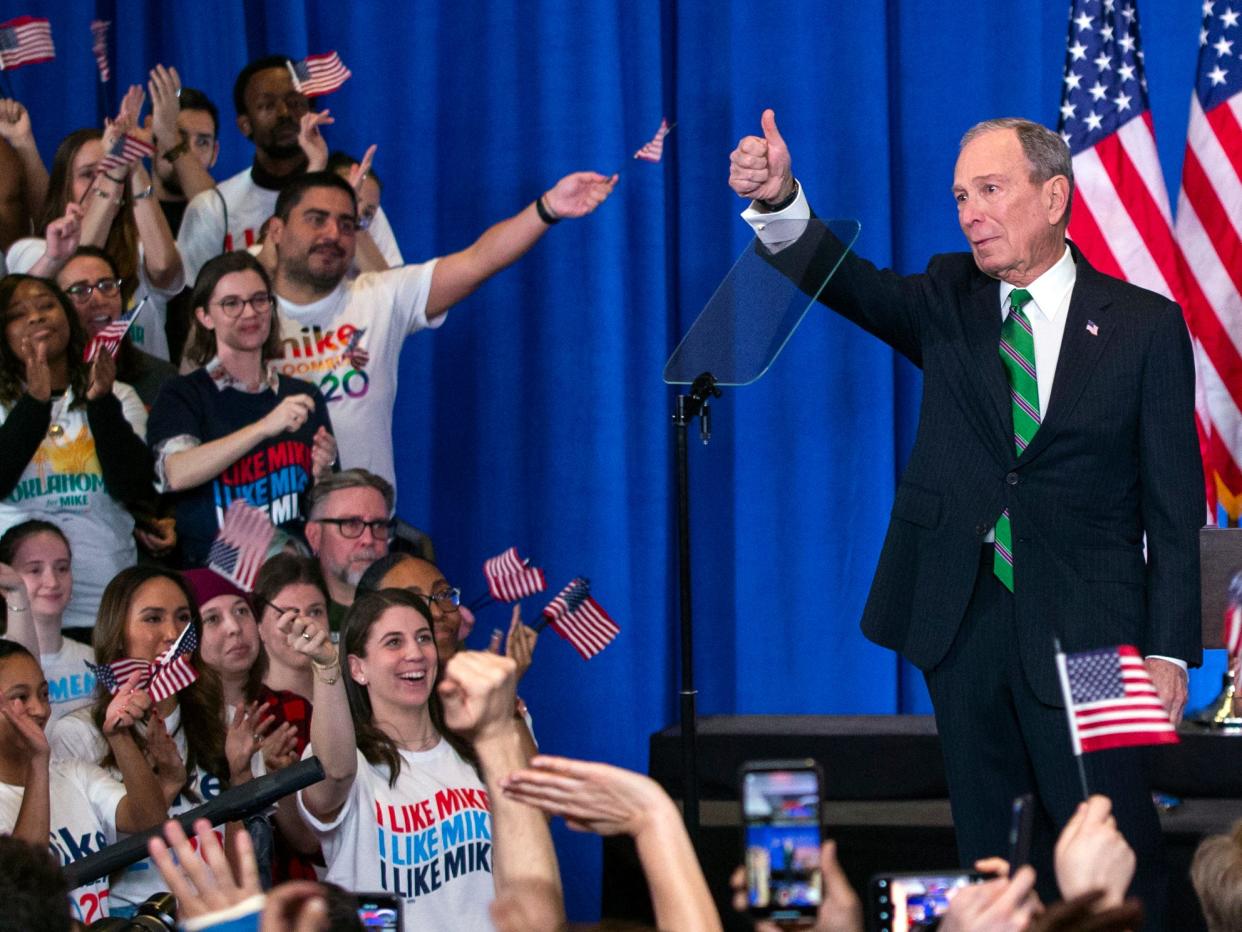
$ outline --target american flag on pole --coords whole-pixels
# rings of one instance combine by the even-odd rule
[[[144,296],[142,300],[129,312],[109,323],[89,340],[84,352],[84,361],[91,362],[96,358],[101,349],[105,349],[115,358],[119,350],[119,346],[147,300],[148,296]]]
[[[1174,299],[1185,309],[1193,338],[1197,338],[1193,294],[1188,294],[1181,252],[1174,237],[1169,200],[1160,167],[1148,101],[1135,0],[1074,0],[1071,10],[1059,129],[1071,151],[1075,185],[1068,235],[1095,268]],[[1212,423],[1197,391],[1196,421],[1205,462]]]
[[[351,75],[350,71],[346,68],[336,52],[334,51],[325,54],[309,56],[300,62],[289,62],[288,66],[296,89],[306,97],[321,96],[335,91],[340,88]]]
[[[1209,503],[1215,502],[1216,520],[1219,525],[1238,525],[1242,508],[1242,416],[1242,320],[1242,40],[1242,5],[1235,2],[1204,3],[1198,63],[1191,105],[1175,232],[1184,260],[1185,296],[1183,300],[1195,345],[1197,369],[1197,407],[1204,444],[1204,463],[1208,478]]]
[[[220,575],[233,582],[245,592],[251,592],[258,572],[264,562],[275,530],[266,512],[251,505],[241,499],[235,499],[228,508],[208,555],[208,567]]]
[[[651,140],[644,144],[633,156],[636,159],[652,162],[660,162],[663,152],[664,138],[669,132],[671,128],[666,118],[661,120],[660,126]]]
[[[97,164],[96,173],[109,173],[118,168],[126,168],[140,159],[150,157],[154,152],[154,146],[142,139],[127,133],[122,135],[113,146],[110,152]]]
[[[107,82],[110,78],[110,69],[108,61],[108,30],[111,25],[110,21],[96,19],[90,25],[92,36],[92,50],[100,76],[101,83]]]
[[[189,623],[178,638],[154,663],[130,658],[123,658],[108,664],[99,665],[87,662],[87,666],[110,693],[116,694],[135,672],[143,674],[142,687],[154,702],[158,702],[184,689],[197,680],[198,675],[191,662],[191,656],[199,644],[197,625]]]
[[[47,19],[22,16],[0,24],[0,70],[11,70],[25,65],[50,61],[56,58],[50,23]]]
[[[569,642],[585,660],[589,660],[605,648],[620,633],[620,628],[599,604],[591,597],[589,580],[579,577],[572,581],[543,609],[542,614],[554,631]]]
[[[1163,706],[1138,650],[1130,644],[1066,655],[1058,650],[1056,657],[1075,755],[1113,748],[1178,742],[1176,730]]]
[[[515,602],[523,598],[545,590],[547,586],[543,570],[530,566],[530,559],[521,559],[515,547],[511,547],[502,553],[485,561],[483,570],[488,586],[489,592],[495,601]]]

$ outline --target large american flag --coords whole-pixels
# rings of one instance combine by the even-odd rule
[[[50,23],[47,19],[22,16],[0,24],[0,70],[11,70],[25,65],[50,61],[56,58]]]
[[[295,88],[306,97],[325,95],[339,89],[351,75],[350,71],[346,68],[336,52],[309,56],[302,61],[296,63],[290,62],[289,67]]]
[[[543,609],[542,614],[549,626],[572,645],[585,660],[589,660],[605,648],[620,633],[620,628],[600,605],[590,595],[590,581],[579,576],[573,580]]]
[[[546,580],[543,572],[540,568],[530,566],[530,559],[521,559],[515,546],[511,547],[502,553],[484,561],[483,570],[491,597],[497,601],[513,602],[542,591],[546,590]]]
[[[224,516],[218,533],[208,553],[208,567],[220,575],[233,582],[245,592],[251,592],[259,570],[264,562],[275,531],[267,512],[251,505],[242,499],[236,499],[230,505]]]
[[[1176,730],[1162,704],[1141,656],[1135,647],[1128,645],[1064,655],[1058,651],[1057,661],[1075,755],[1112,748],[1179,742]]]
[[[90,28],[92,35],[92,50],[100,76],[101,82],[107,82],[110,78],[110,69],[108,59],[108,30],[111,25],[110,21],[98,20],[91,21]]]
[[[1070,237],[1097,269],[1175,299],[1184,308],[1193,337],[1197,337],[1192,301],[1185,287],[1184,263],[1173,230],[1169,201],[1157,154],[1140,45],[1138,13],[1134,0],[1074,0],[1070,14],[1069,33],[1059,126],[1072,154],[1076,188],[1068,231]],[[1198,393],[1196,418],[1204,460],[1213,425]]]
[[[153,702],[158,702],[184,689],[197,680],[198,675],[191,662],[191,656],[199,644],[197,626],[191,621],[172,645],[153,662],[128,658],[122,658],[109,664],[99,665],[87,662],[88,667],[111,694],[116,694],[135,672],[142,674],[141,685]]]
[[[1242,506],[1242,366],[1242,164],[1242,3],[1204,2],[1199,54],[1177,210],[1176,237],[1185,260],[1183,302],[1195,341],[1198,382],[1197,401],[1208,481],[1209,502],[1215,501],[1217,523],[1236,526]]]

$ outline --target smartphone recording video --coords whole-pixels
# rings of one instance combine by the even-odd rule
[[[380,932],[401,932],[401,901],[397,896],[383,893],[360,893],[355,895],[357,900],[357,913],[363,928],[369,932],[376,930]]]
[[[963,887],[980,881],[984,878],[978,873],[964,871],[935,874],[899,874],[873,877],[870,886],[872,932],[907,932],[927,927],[946,911],[954,894]]]
[[[749,910],[752,915],[781,919],[793,919],[816,914],[823,895],[820,861],[821,827],[821,770],[814,761],[789,761],[752,762],[742,766],[741,793],[744,833],[744,862],[746,868]]]

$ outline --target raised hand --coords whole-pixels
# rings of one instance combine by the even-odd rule
[[[234,710],[234,716],[226,732],[225,754],[230,770],[230,785],[236,785],[253,777],[251,762],[254,754],[260,750],[264,737],[275,724],[275,718],[262,703],[256,702],[247,705],[244,701],[238,703]]]
[[[116,360],[108,350],[101,347],[97,353],[91,365],[89,386],[87,392],[87,399],[92,400],[103,397],[111,393],[116,377]]]
[[[466,738],[477,742],[500,736],[513,719],[515,704],[516,665],[511,659],[484,652],[463,651],[455,655],[445,666],[437,689],[443,704],[445,723],[451,729]]]
[[[284,722],[269,733],[262,739],[260,747],[267,773],[273,773],[283,769],[297,762],[300,756],[296,748],[297,740],[297,729],[292,723]]]
[[[332,435],[325,426],[320,426],[314,435],[312,453],[312,464],[313,480],[317,481],[330,474],[337,457],[337,443]]]
[[[337,648],[332,644],[327,627],[290,609],[280,615],[275,626],[286,638],[287,645],[293,650],[307,655],[314,661],[322,665],[330,664],[338,659]]]
[[[522,624],[520,605],[515,604],[512,612],[511,621],[506,640],[505,655],[516,663],[516,676],[519,682],[530,667],[533,659],[533,653],[538,637],[538,632],[533,628]]]
[[[1104,896],[1098,907],[1109,908],[1121,905],[1136,868],[1135,854],[1119,831],[1111,811],[1111,801],[1103,795],[1095,795],[1080,804],[1060,835],[1055,846],[1054,862],[1058,886],[1066,900],[1094,890],[1103,890]]]
[[[188,779],[185,763],[172,737],[168,732],[163,715],[153,707],[146,734],[146,754],[157,776],[161,787],[170,801],[185,785]]]
[[[105,712],[102,733],[107,736],[116,734],[122,730],[133,727],[136,723],[145,720],[152,707],[151,699],[146,691],[139,686],[143,676],[142,671],[136,671],[125,682],[111,700]]]
[[[123,135],[136,129],[139,125],[139,116],[145,97],[145,93],[140,85],[131,85],[123,99],[117,117],[113,120],[105,120],[103,139],[103,146],[105,153],[110,152]]]
[[[7,564],[0,562],[0,595],[6,603],[18,604],[29,607],[30,602],[25,581],[19,573]]]
[[[171,820],[164,825],[165,841],[153,836],[148,843],[148,851],[169,890],[175,897],[181,922],[214,912],[229,909],[249,899],[263,896],[257,863],[249,833],[241,830],[234,835],[234,861],[237,865],[236,876],[213,828],[207,820],[199,819],[194,825],[198,841],[197,854],[179,823]],[[170,845],[176,857],[169,852]]]
[[[176,544],[177,540],[175,517],[152,517],[144,520],[142,526],[135,525],[134,536],[139,543],[154,556],[160,556],[169,553]]]
[[[328,145],[318,128],[335,123],[328,110],[308,112],[301,117],[298,138],[298,143],[308,160],[307,171],[320,171],[326,168],[328,161]]]
[[[564,177],[549,191],[543,195],[545,205],[556,218],[577,218],[589,214],[608,198],[615,187],[619,176],[615,174],[610,177],[594,172],[576,172]]]
[[[78,248],[81,232],[81,223],[85,210],[80,204],[71,201],[66,205],[65,214],[49,223],[45,233],[45,258],[54,264],[57,269],[65,263]]]
[[[1001,878],[959,889],[955,894],[941,920],[939,928],[943,932],[1022,932],[1027,929],[1032,918],[1042,907],[1034,891],[1035,871],[1029,866],[1023,866],[1010,878]]]
[[[28,761],[33,760],[45,761],[50,759],[50,749],[43,729],[29,714],[22,699],[8,701],[0,701],[0,713],[8,722],[16,737],[15,750]]]
[[[34,341],[28,336],[23,336],[18,352],[22,359],[25,371],[26,392],[37,401],[46,402],[50,400],[51,392],[51,371],[47,359],[47,348],[45,340]]]
[[[811,932],[862,932],[864,927],[861,904],[837,858],[835,841],[825,841],[820,848],[820,866],[825,892]],[[749,905],[748,901],[746,869],[739,865],[730,879],[733,896],[733,908],[739,912],[746,912]],[[755,922],[755,932],[777,932],[781,927],[776,923],[768,921]]]
[[[24,144],[29,144],[33,142],[33,134],[31,122],[28,111],[20,102],[13,99],[0,99],[0,136],[16,148]]]
[[[301,428],[312,414],[315,406],[312,396],[305,394],[294,394],[285,398],[258,423],[266,437],[274,437],[286,432],[295,432]]]
[[[730,155],[729,186],[741,197],[762,202],[776,203],[787,198],[793,191],[794,180],[789,151],[776,125],[774,111],[769,108],[762,113],[761,122],[763,136],[745,136]]]
[[[160,149],[166,150],[173,148],[178,144],[179,136],[177,121],[180,111],[179,94],[181,82],[176,69],[158,64],[149,73],[147,90],[152,102],[151,128]]]
[[[360,191],[361,186],[368,176],[377,148],[373,143],[365,152],[362,161],[353,165],[350,170],[348,177],[348,182],[354,189],[356,193]]]
[[[500,782],[507,796],[552,815],[562,816],[571,829],[603,835],[627,834],[634,837],[641,831],[667,796],[655,780],[640,774],[606,764],[538,754],[528,767],[514,772]]]

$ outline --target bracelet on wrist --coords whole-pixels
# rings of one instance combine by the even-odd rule
[[[562,218],[551,210],[545,203],[545,195],[541,194],[535,203],[537,212],[540,218],[546,225],[550,226],[559,222]]]
[[[334,685],[338,680],[340,676],[340,665],[339,658],[334,657],[332,660],[326,663],[322,663],[311,657],[311,663],[316,679],[324,685]]]
[[[148,199],[152,196],[154,191],[153,184],[148,184],[143,191],[136,193],[130,193],[133,200],[138,201]]]
[[[29,604],[17,605],[10,603],[6,603],[7,611],[14,613],[19,613],[28,611],[30,607]]]
[[[797,197],[799,190],[799,185],[795,178],[793,187],[790,193],[784,198],[777,202],[759,201],[769,212],[778,212],[786,209],[793,204]]]

